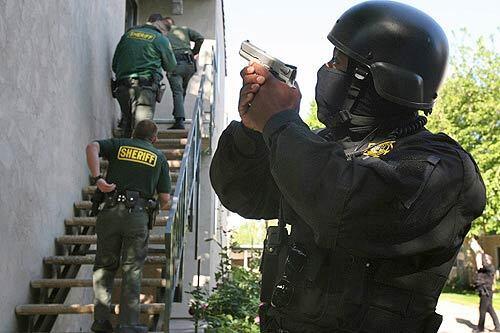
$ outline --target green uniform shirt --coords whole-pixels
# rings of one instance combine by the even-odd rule
[[[107,182],[116,184],[118,190],[132,190],[139,191],[147,198],[154,196],[155,189],[157,193],[170,193],[171,186],[168,163],[163,153],[157,149],[148,141],[140,139],[131,138],[113,138],[106,140],[101,140],[97,141],[100,147],[100,156],[104,157],[109,161],[109,165],[106,180]]]
[[[128,30],[122,37],[116,48],[113,59],[112,68],[116,75],[117,80],[129,77],[152,77],[154,74],[159,80],[163,77],[161,69],[163,68],[166,72],[172,71],[177,65],[169,40],[158,30],[154,26],[146,24]]]
[[[172,25],[170,30],[167,36],[171,44],[174,53],[181,53],[185,51],[191,52],[191,47],[190,43],[191,41],[195,42],[200,39],[203,40],[204,38],[201,34],[196,31],[184,26],[183,27]]]

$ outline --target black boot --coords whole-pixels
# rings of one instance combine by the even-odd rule
[[[112,333],[113,331],[113,327],[109,320],[95,320],[92,325],[91,328],[92,331],[98,333]]]
[[[185,129],[184,120],[184,118],[177,118],[176,116],[174,124],[168,129]]]

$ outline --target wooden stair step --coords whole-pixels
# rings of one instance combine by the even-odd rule
[[[97,240],[97,235],[66,235],[55,238],[58,244],[65,245],[88,244],[96,244]],[[149,235],[149,244],[165,244],[165,235]]]
[[[90,210],[92,206],[92,202],[87,200],[83,201],[75,202],[76,203],[74,205],[76,209]]]
[[[159,139],[155,142],[154,146],[159,149],[174,149],[183,148],[186,146],[188,138],[168,138],[166,139]]]
[[[95,305],[91,304],[80,305],[82,304],[25,304],[16,306],[15,311],[17,315],[48,315],[71,314],[78,314],[93,313]],[[164,311],[165,308],[164,303],[151,303],[149,304],[141,304],[140,309],[141,313],[152,314],[159,314]],[[118,314],[119,312],[119,305],[113,304],[110,309],[111,313]]]
[[[160,149],[161,152],[166,156],[167,160],[181,160],[183,156],[184,150],[185,149]]]
[[[92,287],[93,285],[92,279],[39,279],[31,281],[31,288],[63,288],[86,287]],[[141,283],[143,287],[166,287],[166,279],[154,278],[143,278]],[[114,285],[121,285],[123,279],[114,279]]]
[[[95,226],[96,222],[96,218],[94,217],[72,217],[74,218],[66,219],[65,221],[65,225],[68,226]],[[167,216],[162,216],[160,217],[158,216],[154,225],[154,227],[158,227],[167,225],[166,224],[168,219]]]
[[[159,130],[158,133],[158,137],[159,139],[172,138],[187,138],[189,133],[188,130],[188,129],[181,130],[183,129],[174,129],[172,130]]]
[[[95,255],[87,255],[79,256],[73,255],[71,256],[48,256],[43,259],[44,264],[65,265],[85,265],[94,264],[95,260]],[[166,256],[147,256],[145,260],[145,264],[152,265],[162,265],[166,264]]]

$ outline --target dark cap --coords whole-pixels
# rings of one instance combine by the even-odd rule
[[[147,22],[148,22],[152,23],[157,21],[164,20],[164,16],[163,18],[162,15],[158,13],[154,13],[150,15]]]

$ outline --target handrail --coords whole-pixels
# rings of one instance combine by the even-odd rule
[[[201,147],[203,119],[202,116],[205,93],[205,82],[207,79],[207,70],[208,64],[205,63],[193,112],[191,127],[186,144],[172,201],[165,230],[166,279],[165,298],[165,308],[163,316],[163,332],[169,332],[171,309],[174,298],[174,291],[178,283],[182,283],[181,269],[181,265],[184,247],[184,235],[187,225],[189,214],[193,211],[192,207],[195,195],[199,195],[199,170],[201,158]],[[215,55],[212,53],[212,63],[211,74],[214,75],[214,63]],[[195,214],[199,213],[195,208]]]

